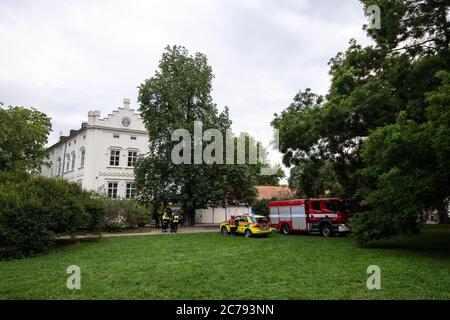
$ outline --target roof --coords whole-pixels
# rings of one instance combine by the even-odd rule
[[[86,131],[87,127],[85,126],[77,130],[70,130],[70,132],[69,136],[60,136],[59,141],[48,147],[47,150],[50,150],[70,140],[84,131]]]
[[[258,195],[257,199],[259,200],[266,199],[270,199],[274,198],[279,200],[291,198],[294,194],[291,189],[287,186],[256,186],[257,192],[258,190]]]

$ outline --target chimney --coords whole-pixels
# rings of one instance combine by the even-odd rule
[[[89,111],[88,114],[88,123],[89,125],[93,125],[96,124],[96,123],[100,117],[100,111],[94,110],[96,111]]]
[[[123,100],[124,108],[125,110],[129,110],[130,103],[130,99],[128,98],[124,98]]]

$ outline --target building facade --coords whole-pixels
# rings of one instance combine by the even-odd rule
[[[103,193],[111,198],[131,198],[135,197],[134,174],[134,163],[139,155],[145,155],[148,151],[148,133],[145,128],[143,121],[135,110],[130,108],[130,99],[124,99],[124,104],[105,118],[100,118],[100,111],[89,111],[87,122],[83,122],[79,130],[71,130],[68,136],[61,136],[58,142],[48,148],[47,165],[42,166],[41,175],[48,177],[63,179],[80,184],[84,189]],[[197,209],[194,223],[199,224],[217,224],[233,215],[249,212],[251,208],[244,206],[232,206],[225,208],[215,208]]]
[[[148,152],[148,135],[143,122],[138,113],[131,109],[129,99],[124,99],[124,104],[105,118],[100,118],[100,111],[88,111],[88,122],[83,122],[79,130],[71,130],[69,136],[61,136],[59,141],[50,147],[47,161],[48,165],[41,168],[41,175],[48,177],[61,178],[73,182],[79,183],[84,189],[102,192],[112,198],[133,198],[135,193],[134,180],[134,165],[137,158]]]

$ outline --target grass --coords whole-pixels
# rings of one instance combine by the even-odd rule
[[[225,237],[217,233],[162,235],[133,237],[105,238],[94,242],[80,243],[51,252],[47,255],[11,261],[0,261],[0,299],[7,299],[450,299],[450,226],[426,226],[422,234],[413,238],[398,238],[371,244],[368,248],[357,247],[353,238],[325,238],[309,235],[283,236],[275,233],[271,238],[246,239],[242,237]],[[76,264],[82,268],[81,290],[70,290],[66,288],[66,267]],[[373,263],[381,268],[381,290],[367,290],[367,267]]]

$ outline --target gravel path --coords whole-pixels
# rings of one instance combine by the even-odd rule
[[[162,233],[161,229],[154,229],[154,228],[147,232],[128,232],[106,233],[102,233],[101,237],[118,237],[133,236],[137,236],[158,235],[165,234],[169,235],[175,233],[170,233],[170,229],[168,233]],[[179,228],[177,233],[181,234],[182,233],[196,233],[215,232],[219,232],[218,227],[216,226],[197,226],[195,227],[185,227]],[[92,239],[100,237],[98,234],[87,234],[83,235],[76,235],[74,238],[69,235],[59,236],[55,239],[60,240],[73,240]]]

